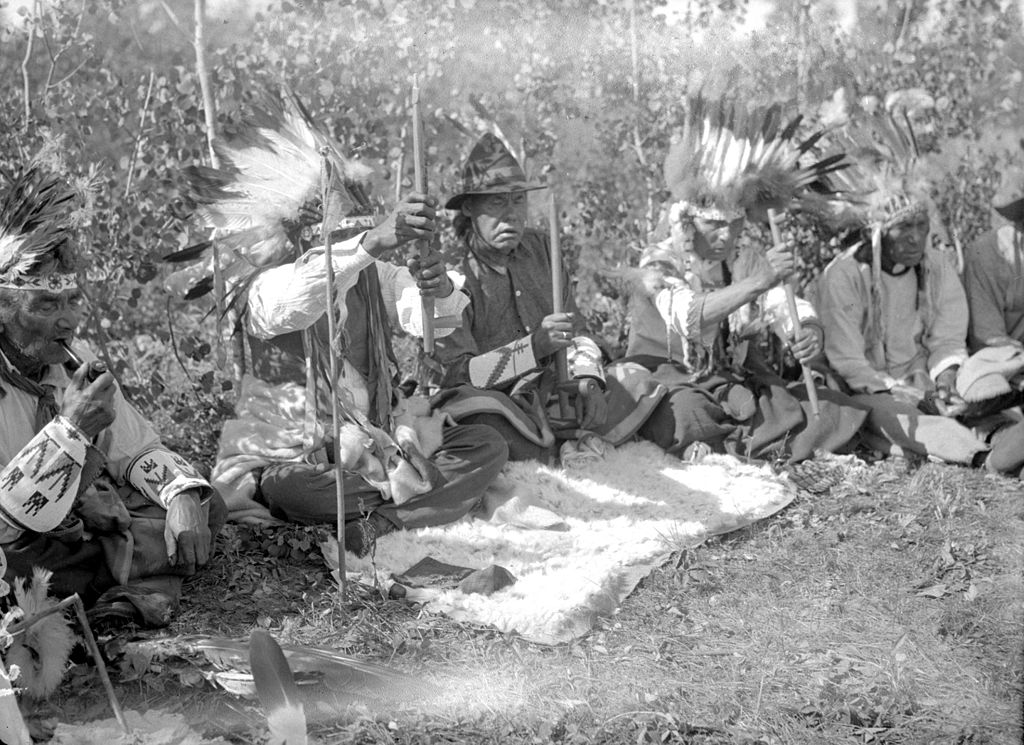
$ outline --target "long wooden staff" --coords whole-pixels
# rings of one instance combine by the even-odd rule
[[[560,243],[560,231],[558,210],[554,188],[554,184],[549,182],[549,227],[550,233],[552,300],[553,313],[563,313],[563,276],[562,257]],[[568,418],[569,414],[568,393],[564,390],[563,385],[568,379],[567,353],[565,349],[561,349],[556,352],[555,358],[558,383],[558,391],[559,411],[562,419]]]
[[[420,114],[418,76],[414,74],[413,78],[411,96],[411,105],[414,171],[414,189],[423,194],[427,193],[425,154],[423,144],[422,120]],[[434,354],[434,297],[421,294],[423,335],[423,350],[428,357]],[[421,260],[427,255],[429,247],[427,241],[418,239],[417,243]]]
[[[326,309],[328,325],[328,350],[330,385],[332,408],[332,429],[336,488],[338,564],[339,580],[339,601],[343,605],[346,594],[346,575],[344,521],[345,523],[344,477],[345,473],[341,456],[341,440],[340,435],[341,421],[340,398],[337,390],[340,371],[340,338],[337,327],[336,300],[337,296],[332,251],[331,230],[328,224],[330,189],[331,181],[334,176],[327,148],[320,151],[323,159],[322,200],[323,218],[322,227],[326,280]]]
[[[799,317],[795,294],[792,284],[787,280],[784,284],[788,309],[793,326],[793,332],[794,338],[798,338],[802,329]],[[819,402],[811,371],[807,364],[801,364],[802,374],[812,412],[816,418],[820,415]],[[775,211],[769,208],[768,213],[769,223],[774,244],[777,248],[781,246],[783,242]]]

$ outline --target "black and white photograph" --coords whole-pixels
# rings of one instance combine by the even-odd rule
[[[1021,745],[1024,737],[1024,0],[0,0],[0,745]]]

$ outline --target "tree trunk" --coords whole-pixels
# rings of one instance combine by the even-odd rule
[[[231,348],[231,368],[235,389],[239,390],[244,367],[244,346],[240,335],[231,333],[237,319],[227,313],[225,303],[226,289],[221,266],[221,256],[215,235],[213,245],[214,298],[216,309],[216,362],[223,371],[227,366],[227,348]],[[197,74],[200,84],[211,167],[219,168],[219,159],[213,144],[216,138],[216,107],[205,56],[205,0],[195,0],[194,11],[195,24],[194,41]]]

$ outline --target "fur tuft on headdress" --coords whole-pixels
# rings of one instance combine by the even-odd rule
[[[0,283],[13,284],[38,272],[39,268],[55,259],[59,260],[68,245],[69,216],[77,194],[64,180],[35,166],[28,168],[13,179],[0,202]]]
[[[750,110],[733,101],[711,101],[698,96],[688,101],[684,123],[671,145],[664,167],[666,185],[688,213],[728,219],[748,215],[759,218],[768,209],[788,209],[795,200],[810,196],[813,190],[828,191],[826,175],[847,167],[842,154],[818,159],[813,150],[823,134],[819,132],[802,142],[794,139],[802,118],[799,114],[785,122],[782,107],[778,104]]]
[[[201,226],[215,229],[215,239],[222,250],[223,274],[236,296],[242,293],[259,268],[272,266],[294,256],[287,226],[300,223],[301,208],[322,198],[325,178],[330,192],[328,224],[339,224],[347,214],[366,215],[374,211],[362,185],[372,173],[366,165],[344,157],[334,143],[317,129],[307,111],[292,90],[285,89],[280,98],[269,94],[244,127],[214,144],[221,167],[190,166],[184,170],[188,183],[187,201],[194,207],[194,214]],[[171,291],[187,298],[198,297],[212,289],[212,259],[207,258],[203,263],[175,273],[166,283]],[[206,240],[164,258],[177,263],[199,259],[212,244]]]

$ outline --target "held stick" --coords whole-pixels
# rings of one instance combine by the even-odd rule
[[[336,307],[337,300],[330,228],[328,224],[330,185],[333,174],[328,152],[325,148],[321,153],[323,160],[323,186],[322,203],[324,215],[322,229],[326,278],[326,309],[328,325],[328,349],[332,412],[332,430],[335,470],[337,519],[336,524],[338,552],[339,606],[343,608],[346,594],[346,573],[344,524],[345,520],[344,491],[344,469],[340,452],[341,446],[340,436],[341,418],[340,403],[337,389],[341,365]]]
[[[783,283],[786,295],[788,310],[792,321],[794,338],[800,334],[801,328],[795,294],[792,284],[788,280]],[[812,412],[816,418],[820,415],[819,401],[810,368],[802,363],[802,375]],[[769,223],[774,244],[777,248],[782,245],[782,237],[777,222],[775,210],[769,209],[768,213]]]
[[[563,312],[562,258],[560,244],[560,231],[557,206],[553,183],[549,183],[549,211],[552,289],[552,306],[554,314]],[[566,349],[561,349],[556,352],[555,358],[558,384],[559,415],[564,419],[569,416],[569,405],[567,392],[561,386],[568,381],[567,354]]]
[[[425,158],[423,143],[423,135],[419,96],[418,76],[414,74],[413,79],[411,96],[414,173],[414,189],[423,194],[427,193]],[[434,298],[430,296],[421,296],[423,332],[423,345],[424,353],[429,356],[434,353]],[[428,249],[427,241],[422,240],[417,241],[420,259],[426,256]]]

